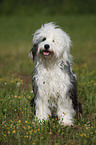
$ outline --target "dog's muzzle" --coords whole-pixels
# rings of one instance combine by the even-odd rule
[[[46,57],[54,54],[53,51],[50,50],[50,45],[49,44],[45,44],[44,47],[44,49],[41,49],[40,52],[42,55]]]

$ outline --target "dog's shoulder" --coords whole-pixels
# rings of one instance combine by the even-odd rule
[[[66,64],[62,61],[60,64],[60,69],[68,74],[71,80],[76,81],[77,79],[77,78],[75,74],[72,70],[71,64],[67,61]]]

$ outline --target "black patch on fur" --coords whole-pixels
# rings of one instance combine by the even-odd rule
[[[46,40],[45,36],[43,39],[42,37],[40,38],[36,41],[37,42],[33,44],[33,47],[30,52],[32,53],[33,57],[33,62],[34,60],[34,59],[37,53],[38,48],[38,44],[41,42]]]
[[[51,98],[48,100],[49,106],[49,108],[51,112],[51,116],[49,117],[53,118],[57,118],[57,100]],[[52,106],[52,104],[54,101],[54,106]]]
[[[77,93],[77,81],[76,76],[72,71],[72,69],[69,63],[70,62],[67,62],[66,66],[62,60],[61,66],[60,64],[60,68],[68,74],[69,74],[70,80],[72,85],[69,90],[68,94],[72,100],[74,110],[76,111],[76,118],[78,118],[81,113],[82,115],[82,107],[80,102],[78,102]]]
[[[35,114],[36,116],[36,112],[35,105],[36,107],[35,98],[33,98],[30,103],[31,107],[32,107],[33,115],[32,117],[34,117]]]
[[[46,38],[45,36],[42,40],[42,42],[46,40]]]
[[[34,44],[33,47],[30,52],[31,52],[33,56],[33,61],[37,53],[38,48],[38,44]]]
[[[37,83],[36,85],[36,80],[35,75],[37,72],[35,68],[32,73],[32,85],[34,94],[34,98],[32,99],[30,103],[33,110],[33,114],[36,115],[36,108],[35,110],[36,105],[35,101],[36,99],[38,88]]]

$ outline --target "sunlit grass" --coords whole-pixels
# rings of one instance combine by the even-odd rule
[[[32,109],[30,105],[30,100],[31,100],[33,96],[33,92],[31,89],[27,92],[23,90],[22,89],[23,84],[24,80],[17,78],[9,80],[7,80],[4,78],[0,79],[2,89],[4,89],[4,92],[1,92],[1,116],[0,114],[1,122],[1,126],[2,130],[1,137],[4,142],[13,143],[14,140],[15,144],[27,144],[25,143],[31,144],[35,144],[39,143],[44,144],[51,144],[49,143],[62,144],[68,142],[68,144],[78,144],[95,143],[95,133],[96,135],[95,126],[95,115],[94,117],[95,111],[95,104],[96,84],[96,80],[93,80],[92,77],[96,73],[92,72],[87,72],[87,74],[84,73],[87,71],[85,65],[82,65],[81,68],[83,68],[80,75],[79,74],[79,68],[77,67],[75,68],[78,76],[80,80],[79,79],[78,86],[78,92],[79,100],[82,102],[83,106],[83,116],[80,117],[80,120],[76,120],[74,126],[70,127],[65,127],[59,124],[57,118],[55,120],[53,119],[48,118],[48,120],[41,123],[39,123],[32,118],[33,112],[32,114]]]

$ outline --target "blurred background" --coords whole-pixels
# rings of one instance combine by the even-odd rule
[[[11,15],[15,14],[15,15],[19,14],[20,16],[20,14],[25,15],[31,15],[31,16],[35,14],[42,13],[43,15],[43,13],[51,15],[64,14],[85,14],[89,13],[93,14],[95,13],[96,15],[96,1],[94,0],[0,0],[0,13],[1,17],[3,15]]]
[[[32,35],[36,30],[40,28],[42,24],[52,21],[61,26],[61,27],[71,38],[72,42],[71,53],[75,59],[74,60],[75,64],[75,68],[79,69],[82,66],[84,70],[84,66],[85,67],[91,70],[93,70],[96,65],[96,0],[0,0],[0,77],[7,77],[9,78],[13,76],[17,77],[19,76],[24,78],[28,83],[28,76],[30,79],[30,75],[31,73],[33,68],[33,64],[32,63],[28,57],[29,52],[32,47]]]

